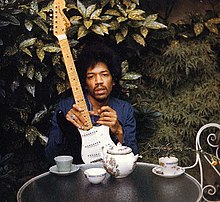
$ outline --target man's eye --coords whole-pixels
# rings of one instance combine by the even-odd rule
[[[107,74],[103,74],[104,77],[107,77],[109,75]]]
[[[87,79],[91,79],[95,76],[92,75],[91,76],[87,76]]]

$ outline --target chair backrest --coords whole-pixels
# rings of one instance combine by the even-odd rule
[[[212,184],[210,184],[204,185],[204,162],[203,162],[201,161],[206,161],[205,163],[209,163],[209,168],[212,168],[214,172],[218,176],[216,180],[220,180],[220,157],[219,159],[220,151],[220,124],[214,123],[208,123],[200,128],[197,133],[196,138],[196,143],[195,147],[196,151],[196,159],[195,163],[191,166],[187,167],[183,167],[186,169],[190,169],[193,168],[198,165],[199,166],[200,178],[200,184],[203,191],[203,199],[206,201],[210,201],[209,195],[210,196],[214,196],[219,190],[220,185]]]

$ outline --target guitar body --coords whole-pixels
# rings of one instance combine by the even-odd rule
[[[101,125],[99,126],[94,126],[89,130],[88,131],[82,130],[79,129],[79,130],[81,137],[82,142],[81,149],[81,156],[84,163],[92,163],[100,161],[103,159],[103,152],[106,152],[108,148],[115,145],[111,138],[110,139],[109,128],[108,126]]]
[[[108,147],[114,146],[115,144],[112,140],[109,133],[109,127],[107,126],[102,125],[98,126],[94,126],[89,130],[81,130],[76,128],[73,124],[66,120],[64,113],[61,110],[56,113],[57,118],[57,122],[64,136],[67,140],[69,144],[70,148],[70,152],[71,154],[74,158],[73,162],[78,164],[85,163],[91,163],[101,161],[103,158],[103,152],[107,151]]]

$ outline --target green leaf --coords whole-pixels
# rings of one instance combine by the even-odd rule
[[[88,33],[88,31],[84,25],[83,25],[79,27],[78,32],[78,38],[76,39],[79,39],[87,35]]]
[[[30,38],[28,39],[27,39],[23,41],[19,44],[19,48],[21,49],[34,45],[37,39],[38,38]]]
[[[86,17],[86,9],[84,5],[78,0],[77,1],[77,6],[78,10],[85,19]]]
[[[106,15],[118,16],[122,16],[121,15],[118,11],[113,9],[110,9],[105,12]]]
[[[31,145],[32,146],[36,140],[40,133],[37,129],[36,127],[32,126],[28,126],[26,129],[25,133],[25,137]]]
[[[26,72],[28,78],[32,80],[33,80],[34,75],[35,73],[35,69],[33,65],[30,65],[27,70],[27,74]]]
[[[80,20],[83,18],[80,16],[73,16],[69,19],[71,23],[71,24],[76,25],[80,24]]]
[[[39,132],[38,137],[42,145],[46,146],[48,141],[48,137],[43,135],[40,133]]]
[[[152,29],[157,29],[166,28],[168,27],[164,25],[164,24],[156,22],[152,22],[144,25],[147,26],[145,27]]]
[[[67,9],[67,10],[74,9],[78,10],[77,6],[75,5],[77,4],[75,4],[70,3],[66,5]]]
[[[35,97],[35,91],[36,89],[35,84],[26,84],[25,87],[28,92],[34,97]]]
[[[109,34],[108,29],[110,26],[109,24],[105,23],[101,23],[100,26],[102,32],[106,34]]]
[[[134,72],[126,72],[126,74],[120,79],[125,80],[130,80],[128,81],[136,80],[142,77],[142,75],[138,73]]]
[[[217,26],[211,23],[206,22],[205,25],[209,30],[209,31],[213,33],[218,34],[218,28],[216,27]]]
[[[22,77],[23,76],[24,76],[25,73],[26,75],[27,69],[27,65],[25,64],[23,65],[18,65],[18,71]]]
[[[127,60],[125,60],[121,63],[122,71],[122,76],[124,76],[128,70],[129,68],[129,64]]]
[[[96,25],[93,25],[91,28],[91,30],[97,34],[105,36],[104,35],[104,34],[100,26]]]
[[[117,4],[117,7],[121,14],[125,17],[127,17],[127,15],[126,11],[122,8],[120,4]]]
[[[216,24],[220,24],[220,18],[211,18],[213,19],[209,19],[207,22],[207,23]]]
[[[47,16],[45,12],[38,12],[37,14],[44,20],[46,21],[47,20]]]
[[[125,83],[123,86],[123,88],[133,90],[133,89],[137,89],[139,87],[137,85],[128,83]]]
[[[90,19],[90,20],[85,19],[84,21],[84,25],[86,28],[87,29],[88,29],[92,26],[93,22],[94,21]]]
[[[41,62],[43,61],[45,54],[44,50],[42,48],[38,48],[36,51],[37,56]]]
[[[204,25],[201,23],[196,23],[194,26],[194,31],[196,35],[197,36],[201,34],[204,28]]]
[[[117,44],[123,41],[125,38],[122,33],[116,33],[115,37],[116,39]]]
[[[95,11],[96,5],[97,4],[92,4],[94,5],[90,5],[86,10],[86,18],[89,18],[91,14]]]
[[[120,23],[125,21],[129,18],[125,17],[117,17],[117,21]]]
[[[142,15],[144,12],[145,14],[145,11],[138,9],[134,10],[133,9],[130,13],[129,11],[128,17],[129,19],[136,20],[140,21],[145,19]]]
[[[56,55],[56,54],[52,56],[52,65],[55,67],[61,64],[60,59],[61,61],[61,55]]]
[[[126,3],[126,8],[127,6],[126,11],[128,13],[131,11],[136,9],[137,5],[138,4],[132,3],[129,1],[130,2]]]
[[[113,20],[110,22],[110,28],[108,29],[113,30],[117,30],[120,26],[121,25],[117,22],[119,21]]]
[[[40,82],[42,82],[43,78],[42,80],[42,75],[40,71],[35,71],[35,73],[34,78]]]
[[[60,94],[64,92],[68,89],[66,83],[64,82],[60,83],[62,82],[60,82],[56,84],[56,88],[58,92],[58,94]]]
[[[143,37],[144,37],[145,39],[148,34],[148,29],[146,27],[142,26],[141,28],[140,26],[140,32]]]
[[[121,28],[121,32],[124,37],[126,37],[128,33],[128,27],[124,26],[122,27]]]
[[[33,23],[29,20],[25,19],[25,24],[24,22],[25,28],[29,31],[31,31],[33,27]]]
[[[32,125],[38,123],[44,118],[48,111],[47,112],[47,108],[44,104],[44,108],[36,113],[34,116],[34,117],[31,122]]]
[[[102,9],[98,9],[96,10],[91,14],[90,19],[96,20],[100,20],[102,18],[99,17],[102,11]]]
[[[48,44],[44,45],[43,49],[42,47],[43,51],[44,51],[52,53],[57,52],[55,53],[59,53],[61,50],[61,49],[58,45],[52,44]]]
[[[132,37],[136,42],[143,46],[145,46],[145,40],[144,39],[141,35],[137,34],[133,34]]]
[[[32,1],[30,2],[30,6],[31,10],[30,8],[31,14],[34,14],[38,12],[38,2],[36,1]]]
[[[105,22],[112,19],[113,16],[107,15],[103,15],[105,16],[100,16],[101,20]]]
[[[32,55],[31,51],[27,48],[20,48],[22,51],[31,57],[32,57]]]
[[[145,22],[144,26],[145,25],[150,24],[155,21],[156,21],[156,20],[158,16],[158,14],[153,14],[148,16],[147,15]]]

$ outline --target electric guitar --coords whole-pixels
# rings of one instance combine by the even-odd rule
[[[82,141],[81,150],[81,156],[84,163],[89,163],[101,161],[103,158],[103,149],[105,153],[105,150],[109,147],[115,145],[110,136],[109,131],[109,127],[104,125],[98,126],[93,126],[87,107],[82,89],[71,52],[66,34],[66,28],[70,27],[70,23],[63,11],[65,7],[65,0],[55,0],[53,4],[53,33],[57,38],[59,42],[64,60],[70,84],[74,98],[76,103],[83,111],[82,113],[85,119],[87,120],[88,126],[85,130],[78,129],[81,136],[81,143]]]

